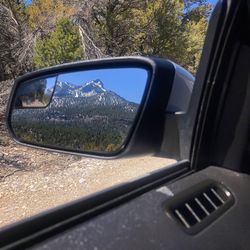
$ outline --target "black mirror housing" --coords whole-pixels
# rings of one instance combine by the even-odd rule
[[[160,151],[163,140],[167,109],[176,76],[176,65],[172,62],[168,60],[159,58],[137,57],[121,57],[119,58],[112,58],[102,59],[72,63],[60,65],[40,70],[27,74],[17,79],[15,82],[8,105],[7,114],[7,125],[10,133],[14,139],[21,144],[28,145],[39,148],[43,148],[60,152],[78,154],[86,156],[110,159],[126,156],[133,156],[149,154],[155,154]],[[17,137],[13,130],[11,118],[15,99],[19,86],[25,82],[28,82],[38,78],[51,77],[59,74],[63,74],[78,71],[105,69],[122,68],[130,68],[134,67],[147,70],[148,74],[148,79],[145,88],[140,107],[135,120],[128,136],[121,148],[116,152],[109,153],[109,154],[97,152],[92,153],[69,149],[61,147],[50,146],[33,143],[28,142]]]

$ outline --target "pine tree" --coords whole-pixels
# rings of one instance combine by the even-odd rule
[[[50,32],[55,28],[57,21],[64,17],[70,18],[75,14],[76,10],[71,6],[64,4],[62,0],[33,0],[31,5],[27,7],[27,12],[29,16],[29,24],[30,28],[34,31],[39,31],[41,35],[42,39],[43,38]]]
[[[46,67],[63,63],[76,61],[84,58],[84,50],[81,43],[79,32],[77,26],[72,23],[68,18],[62,18],[57,22],[55,30],[49,34],[47,38],[38,40],[36,43],[35,47],[34,64],[39,68]]]

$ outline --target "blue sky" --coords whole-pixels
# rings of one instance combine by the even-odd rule
[[[58,81],[65,81],[79,86],[90,81],[98,79],[102,81],[106,90],[110,90],[116,93],[120,96],[131,102],[140,103],[143,95],[148,77],[148,73],[145,69],[135,68],[124,68],[116,69],[107,69],[93,70],[83,71],[65,74],[59,75]]]

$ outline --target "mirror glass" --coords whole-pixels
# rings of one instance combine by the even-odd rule
[[[10,119],[12,129],[18,140],[42,146],[50,146],[56,148],[85,152],[112,153],[119,151],[123,146],[134,122],[139,108],[148,78],[148,70],[140,68],[113,68],[111,69],[105,69],[81,71],[67,73],[40,79],[34,79],[27,82],[22,82],[18,87],[16,91]]]

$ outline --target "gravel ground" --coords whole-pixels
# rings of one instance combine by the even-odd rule
[[[23,146],[18,145],[9,141],[7,146],[0,146],[0,161],[1,165],[0,172],[0,227],[30,216],[59,205],[98,191],[116,184],[124,182],[173,163],[175,161],[170,159],[151,157],[143,157],[127,159],[111,160],[100,160],[47,152],[42,150],[31,149]]]

